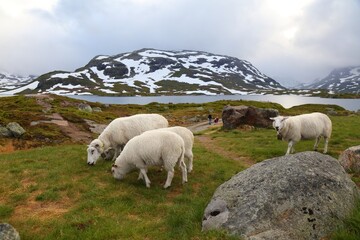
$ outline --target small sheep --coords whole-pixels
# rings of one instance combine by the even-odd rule
[[[332,123],[328,116],[324,114],[315,112],[316,113],[304,114],[290,117],[286,117],[280,116],[274,118],[270,118],[273,122],[273,126],[277,132],[277,136],[279,140],[284,140],[288,142],[288,148],[286,154],[287,156],[290,152],[294,152],[293,146],[302,139],[316,139],[314,149],[316,151],[321,137],[324,137],[325,142],[324,149],[324,153],[328,152],[327,151],[329,138],[331,137],[332,127]]]
[[[194,142],[194,136],[193,134],[188,128],[179,126],[175,126],[173,127],[163,128],[154,130],[150,130],[150,131],[154,131],[161,130],[169,131],[173,132],[177,134],[184,140],[185,148],[185,152],[184,157],[188,160],[187,167],[187,172],[190,173],[193,169],[193,154],[192,150]]]
[[[126,144],[123,150],[113,165],[111,170],[114,178],[120,180],[124,178],[126,174],[136,168],[140,169],[141,178],[144,178],[147,187],[149,188],[151,183],[147,175],[147,170],[149,166],[164,166],[164,169],[168,172],[166,181],[163,188],[168,188],[171,184],[174,174],[174,168],[177,162],[178,163],[182,172],[182,179],[183,183],[187,182],[187,173],[186,166],[184,162],[184,158],[185,148],[183,139],[177,134],[169,131],[157,130],[149,131],[133,138]]]
[[[93,140],[88,147],[87,152],[88,152],[87,163],[90,165],[94,165],[100,156],[105,156],[112,150],[114,150],[113,161],[118,156],[121,150],[130,139],[148,130],[167,127],[168,123],[167,119],[162,116],[158,114],[139,114],[131,116],[118,118],[112,121],[103,131],[98,138]]]

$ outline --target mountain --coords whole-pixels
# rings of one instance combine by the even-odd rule
[[[19,87],[25,86],[32,82],[34,78],[36,78],[37,77],[31,75],[29,76],[24,77],[24,76],[13,75],[8,73],[2,72],[0,72],[0,94],[4,92],[7,92],[7,94],[14,94]]]
[[[360,93],[360,66],[355,67],[348,67],[336,69],[331,72],[328,76],[322,79],[314,81],[314,82],[304,86],[305,88],[310,89],[325,89],[332,93],[351,93],[356,94]]]
[[[78,94],[111,95],[120,96],[143,95],[168,95],[201,94],[211,95],[220,94],[246,94],[252,92],[265,92],[271,90],[281,90],[285,88],[269,77],[263,74],[250,63],[237,58],[198,51],[166,51],[151,49],[142,49],[137,51],[110,56],[95,56],[89,63],[73,72],[56,71],[44,74],[37,78],[29,85],[29,89],[23,91],[20,93],[33,93]]]

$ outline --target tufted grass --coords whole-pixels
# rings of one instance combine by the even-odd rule
[[[151,188],[147,189],[142,181],[138,181],[136,172],[131,173],[121,182],[113,179],[109,171],[112,162],[100,161],[93,167],[86,166],[86,145],[65,145],[18,151],[11,153],[0,153],[0,222],[9,222],[19,231],[22,239],[234,239],[223,232],[214,231],[203,233],[201,229],[202,215],[215,190],[218,186],[243,169],[242,163],[203,146],[196,140],[194,148],[194,172],[189,175],[189,182],[182,187],[179,168],[177,169],[170,190],[161,189],[167,176],[165,172],[158,172],[156,168],[149,170],[149,177],[152,182]],[[138,105],[110,106],[105,107],[96,103],[91,103],[92,107],[99,106],[103,108],[103,113],[91,114],[78,111],[75,107],[62,108],[60,103],[64,101],[75,102],[77,101],[55,96],[52,112],[59,112],[70,121],[81,124],[81,119],[85,118],[104,123],[115,117],[142,112],[157,112],[167,116],[171,125],[189,125],[188,117],[198,116],[200,120],[205,120],[209,111],[215,116],[221,116],[223,105],[250,105],[277,108],[284,116],[314,111],[323,111],[326,106],[314,105],[305,105],[290,109],[284,109],[278,104],[248,101],[221,101],[204,104],[165,104],[153,103],[143,106]],[[217,144],[227,152],[246,157],[255,162],[260,162],[266,159],[284,155],[288,144],[277,140],[274,129],[235,130],[225,131],[218,128],[202,133],[214,139]],[[333,126],[333,135],[329,144],[329,154],[335,158],[346,148],[359,144],[360,115],[332,116]],[[14,112],[4,111],[0,116],[0,121],[4,124],[26,112],[22,119],[24,126],[28,125],[30,120],[38,120],[41,109],[34,107],[32,98],[16,97],[0,101],[0,107],[13,107],[12,102],[22,103],[25,107]],[[358,207],[354,212],[334,234],[332,239],[360,239],[359,234],[360,208]],[[48,129],[41,125],[29,133],[29,138],[39,135],[57,139],[61,133],[55,128]],[[295,147],[296,152],[311,150],[315,141],[300,141]],[[353,175],[353,180],[359,183],[360,176]],[[319,151],[323,149],[323,142],[320,142]],[[336,108],[339,113],[343,110]]]
[[[22,239],[233,239],[222,232],[201,233],[201,223],[204,209],[216,188],[233,175],[243,169],[239,163],[207,151],[199,146],[195,146],[194,151],[195,157],[193,173],[189,174],[189,182],[183,186],[181,182],[180,170],[176,169],[175,175],[171,188],[166,190],[162,188],[166,178],[166,173],[153,168],[148,172],[152,183],[151,189],[147,189],[142,181],[137,180],[137,172],[130,173],[123,181],[117,181],[111,176],[110,171],[111,162],[101,160],[93,167],[86,165],[86,147],[82,145],[69,145],[57,147],[47,147],[30,150],[18,151],[11,154],[0,154],[0,179],[0,213],[1,221],[8,222],[14,226],[20,233]]]

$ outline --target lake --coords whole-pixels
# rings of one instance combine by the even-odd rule
[[[77,99],[84,100],[92,102],[98,102],[108,104],[135,104],[144,105],[152,102],[165,103],[201,103],[212,102],[222,100],[249,100],[260,101],[273,102],[281,104],[284,108],[288,108],[299,105],[308,104],[331,104],[338,105],[348,110],[352,111],[356,111],[360,109],[360,99],[336,99],[328,98],[312,97],[293,95],[226,95],[204,96],[206,95],[196,96],[191,95],[183,96],[145,96],[123,97],[109,97],[105,96],[83,95],[77,95],[73,96],[67,96]]]

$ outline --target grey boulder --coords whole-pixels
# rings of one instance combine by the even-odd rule
[[[358,146],[354,146],[347,149],[343,152],[341,154],[339,157],[339,161],[346,171],[346,172],[358,174],[360,173],[360,145]]]
[[[357,200],[360,196],[359,191],[336,159],[316,152],[304,152],[266,160],[239,173],[223,184],[216,190],[211,201],[205,210],[202,225],[202,230],[217,229],[226,230],[229,234],[238,236],[248,240],[273,239],[281,240],[298,239],[320,239],[330,235],[342,221],[353,209]]]
[[[19,234],[14,227],[7,223],[0,223],[0,239],[3,240],[20,240],[20,238]]]
[[[8,123],[6,127],[7,127],[7,128],[11,133],[14,137],[19,137],[23,135],[26,131],[21,126],[16,122],[12,122]]]
[[[248,125],[257,127],[270,128],[272,127],[272,120],[270,120],[271,117],[275,117],[279,115],[278,110],[269,108],[258,108],[251,106],[225,106],[222,112],[222,120],[224,129],[234,129],[242,125]]]

